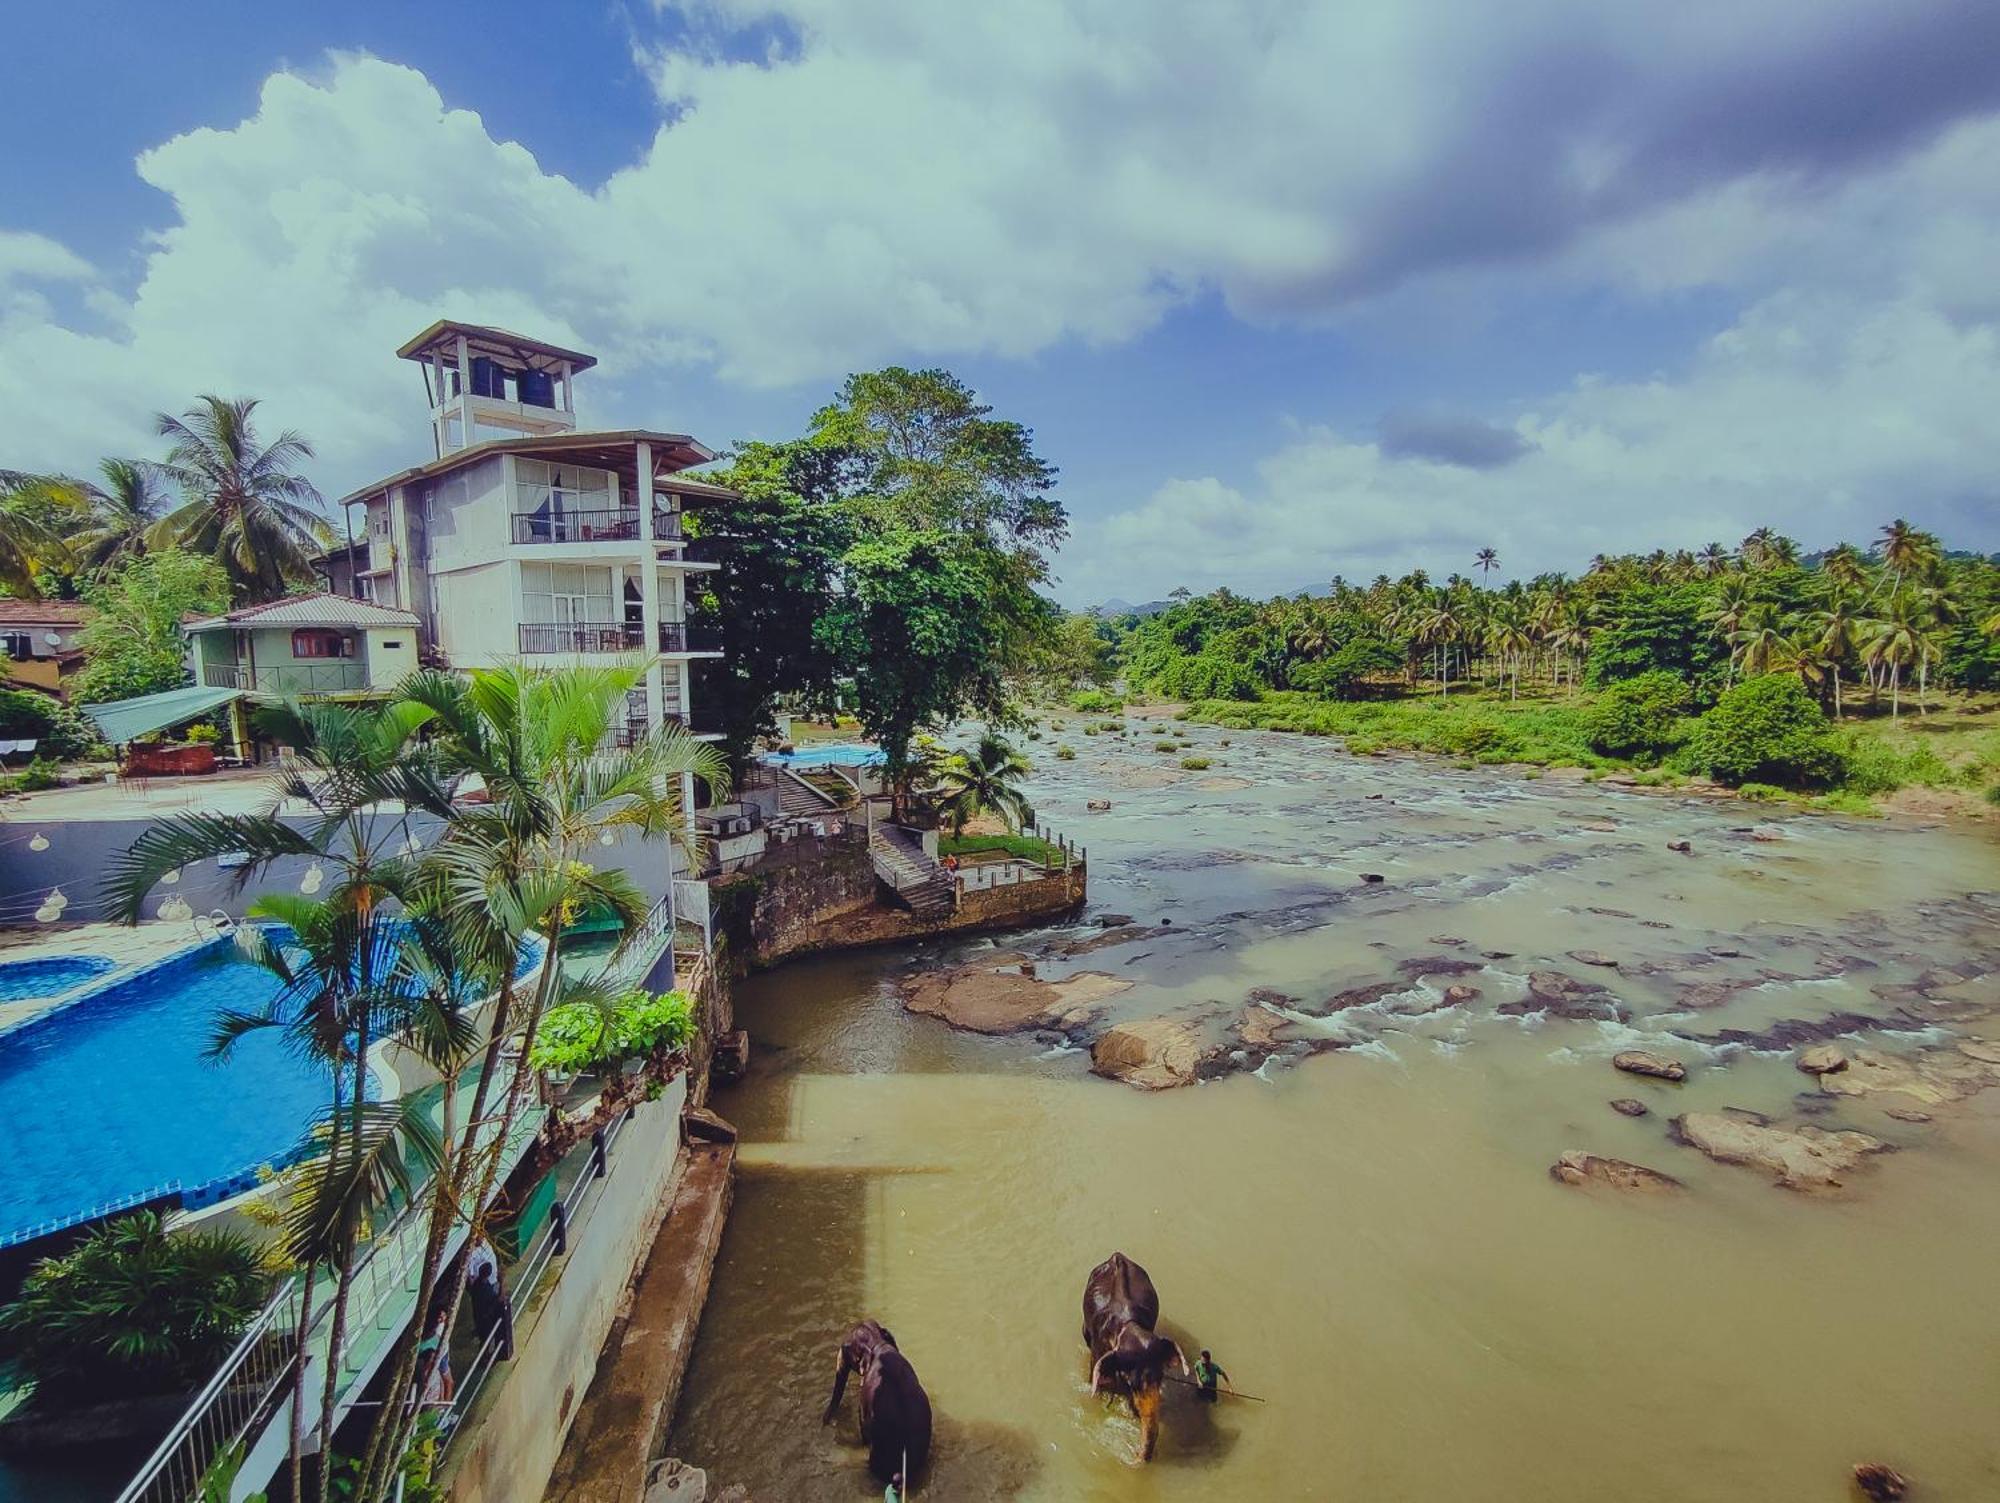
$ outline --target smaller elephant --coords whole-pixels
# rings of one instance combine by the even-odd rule
[[[861,1437],[870,1445],[869,1469],[884,1482],[901,1473],[906,1485],[925,1465],[932,1436],[932,1408],[911,1364],[900,1351],[892,1334],[876,1320],[865,1320],[854,1327],[838,1349],[835,1382],[821,1423],[831,1423],[841,1403],[850,1372],[860,1374]]]

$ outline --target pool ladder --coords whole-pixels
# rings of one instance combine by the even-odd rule
[[[198,936],[205,941],[232,937],[237,927],[236,921],[224,910],[218,907],[205,914],[194,914],[191,921]]]

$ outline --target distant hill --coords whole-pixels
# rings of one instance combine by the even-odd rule
[[[1113,619],[1128,615],[1135,615],[1143,618],[1155,615],[1167,609],[1173,602],[1166,600],[1158,600],[1136,605],[1117,598],[1111,598],[1088,610],[1087,614],[1106,619]]]

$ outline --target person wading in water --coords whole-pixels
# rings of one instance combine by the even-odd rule
[[[1209,1350],[1203,1349],[1193,1367],[1192,1375],[1199,1386],[1197,1397],[1200,1402],[1211,1403],[1218,1402],[1217,1380],[1229,1385],[1228,1374],[1216,1364]],[[1234,1392],[1232,1383],[1229,1391]]]

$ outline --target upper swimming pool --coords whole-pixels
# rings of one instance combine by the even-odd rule
[[[789,767],[826,765],[859,766],[884,761],[886,756],[878,746],[862,743],[832,743],[828,744],[808,744],[793,751],[766,754],[764,761]]]
[[[207,1204],[254,1186],[262,1165],[281,1166],[295,1155],[307,1125],[328,1103],[330,1083],[326,1070],[286,1047],[278,1029],[256,1031],[239,1038],[226,1064],[206,1058],[219,1013],[264,1011],[282,990],[274,975],[240,957],[232,941],[221,938],[133,972],[0,1036],[0,1114],[9,1153],[0,1184],[0,1246],[176,1192],[189,1205]],[[523,956],[522,971],[532,967],[539,950]]]
[[[66,955],[0,962],[0,1003],[22,1001],[56,996],[113,969],[116,962],[103,955]]]

